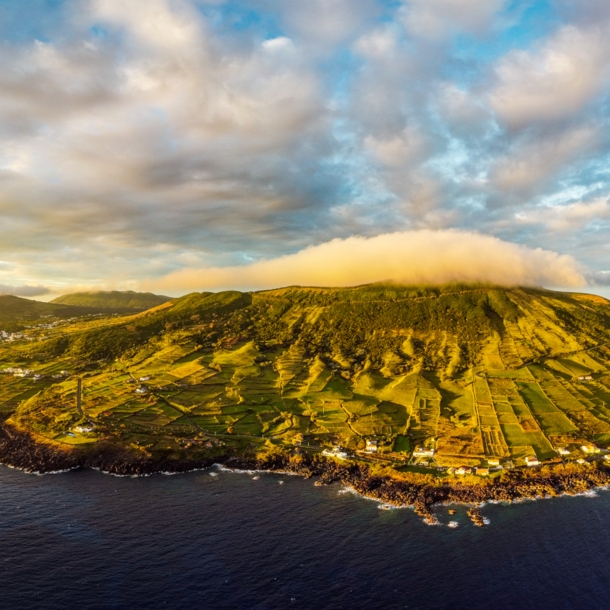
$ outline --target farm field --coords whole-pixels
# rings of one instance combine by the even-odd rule
[[[357,454],[364,451],[368,441],[377,441],[377,455],[394,463],[419,463],[413,452],[424,447],[435,466],[523,463],[525,458],[559,459],[559,449],[577,460],[582,444],[610,445],[610,305],[558,293],[478,287],[439,290],[378,286],[355,289],[286,289],[256,293],[193,294],[144,312],[122,317],[72,319],[57,329],[32,326],[28,340],[0,343],[0,407],[9,422],[57,444],[88,445],[111,439],[144,453],[183,452],[229,445],[242,447],[305,446],[314,451],[337,444]],[[80,406],[76,397],[79,378],[83,387]]]

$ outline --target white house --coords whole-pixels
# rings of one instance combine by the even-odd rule
[[[526,466],[536,466],[540,465],[540,463],[537,457],[535,456],[528,456],[525,458],[525,462]]]
[[[147,394],[148,392],[148,387],[144,385],[140,385],[135,391],[135,393],[140,394]]]
[[[433,457],[435,452],[434,453],[434,449],[429,449],[422,446],[417,446],[414,451],[413,454],[414,457]]]
[[[367,440],[366,443],[366,447],[365,451],[368,453],[376,453],[378,450],[378,444],[377,440]]]
[[[583,452],[587,454],[600,453],[600,449],[595,446],[594,444],[589,444],[587,445],[582,445],[580,448]]]
[[[74,428],[75,431],[81,433],[88,433],[93,431],[95,426],[91,425],[79,425]]]

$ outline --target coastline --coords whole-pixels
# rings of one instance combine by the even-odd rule
[[[501,477],[475,484],[456,481],[431,483],[425,476],[397,473],[377,472],[368,465],[357,462],[338,462],[315,455],[294,455],[284,452],[267,453],[261,456],[221,454],[204,457],[178,459],[170,456],[145,457],[115,443],[103,442],[92,451],[77,448],[65,449],[51,443],[39,442],[29,433],[5,424],[0,427],[0,464],[32,474],[57,474],[80,468],[92,469],[115,476],[134,477],[149,476],[153,474],[177,474],[206,469],[216,465],[231,471],[270,472],[307,478],[318,477],[319,484],[340,483],[362,496],[392,507],[410,507],[430,525],[438,523],[432,508],[444,505],[463,505],[471,507],[468,514],[475,525],[484,525],[485,521],[479,509],[487,503],[508,503],[564,496],[575,496],[610,486],[610,468],[598,463],[583,465],[554,465],[535,469],[506,471]]]

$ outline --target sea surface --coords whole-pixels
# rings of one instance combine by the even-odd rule
[[[474,528],[461,506],[453,517],[442,507],[438,511],[441,526],[427,526],[409,509],[379,510],[378,504],[343,491],[340,484],[316,488],[311,480],[275,474],[234,474],[216,469],[172,476],[157,475],[145,478],[120,478],[83,470],[40,477],[0,467],[0,609],[163,609],[399,609],[610,609],[610,492],[600,490],[596,497],[563,498],[511,505],[487,505],[482,512],[491,522],[486,528]],[[454,518],[460,524],[455,530],[445,525]]]

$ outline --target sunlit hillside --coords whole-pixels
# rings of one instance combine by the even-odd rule
[[[63,295],[53,300],[51,303],[75,306],[115,308],[126,308],[140,310],[149,309],[171,300],[171,297],[162,296],[151,293],[142,293],[131,291],[99,291],[95,292],[82,292]]]
[[[81,320],[59,330],[31,330],[46,337],[0,344],[1,368],[29,369],[23,378],[12,372],[0,376],[1,406],[15,424],[62,444],[91,444],[102,438],[116,438],[147,453],[171,451],[181,455],[213,438],[227,443],[263,445],[305,443],[318,448],[338,444],[360,452],[368,439],[379,442],[378,459],[431,463],[442,466],[511,460],[518,465],[527,457],[547,460],[569,452],[574,460],[582,455],[576,449],[585,443],[610,444],[610,303],[599,297],[526,288],[509,289],[487,286],[408,287],[378,284],[347,289],[291,288],[255,293],[194,293],[137,315],[92,321]],[[76,408],[76,375],[82,376],[85,389],[81,412]],[[412,456],[417,446],[425,455]]]

